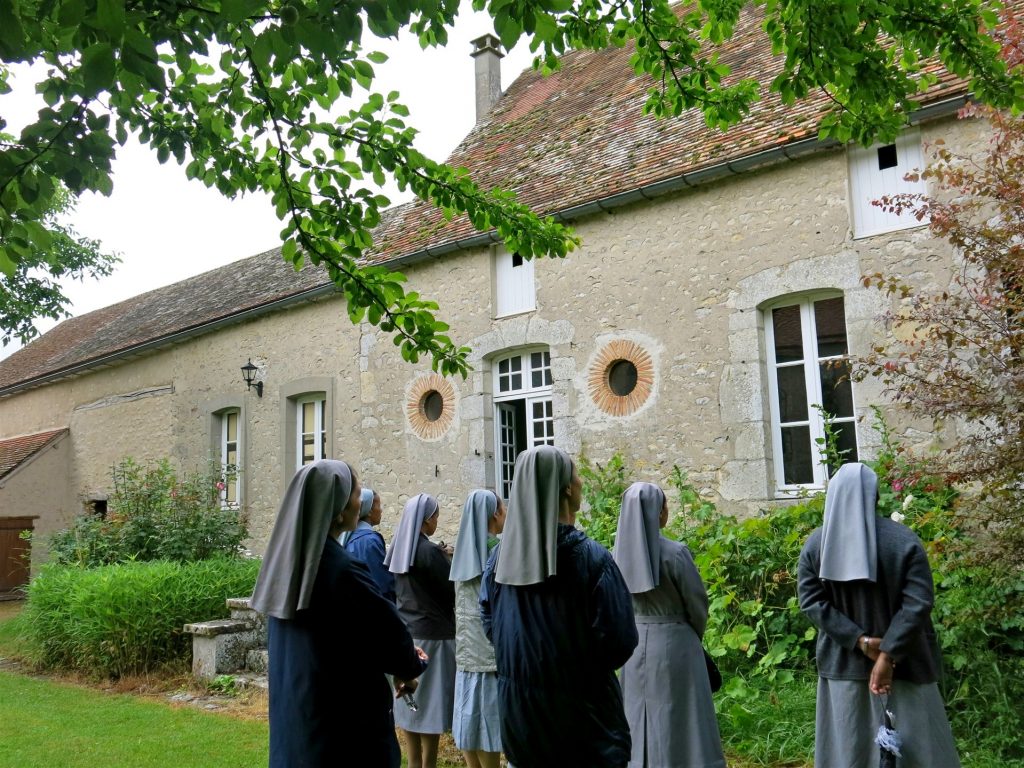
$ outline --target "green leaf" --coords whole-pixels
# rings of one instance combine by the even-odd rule
[[[111,38],[116,39],[120,37],[125,27],[125,0],[97,0],[96,13],[93,22],[94,26],[108,33]]]
[[[97,43],[92,45],[83,53],[81,69],[83,81],[83,96],[90,98],[94,97],[103,91],[108,90],[114,85],[116,68],[113,47],[108,43]]]

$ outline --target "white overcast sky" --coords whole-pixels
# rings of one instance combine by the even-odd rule
[[[183,168],[172,161],[160,166],[153,152],[131,140],[119,152],[114,168],[114,189],[111,197],[89,194],[82,196],[70,221],[80,234],[100,240],[106,250],[118,253],[122,260],[112,275],[100,281],[71,282],[64,290],[72,302],[71,313],[77,316],[277,246],[281,227],[267,198],[251,196],[230,201],[197,181],[187,181]],[[386,52],[391,60],[376,66],[375,91],[397,90],[412,113],[406,122],[420,130],[416,146],[430,157],[443,161],[475,122],[474,71],[470,40],[492,31],[490,16],[471,12],[466,1],[445,48],[422,50],[414,37],[405,34],[397,41],[366,37],[366,49]],[[0,112],[8,124],[6,132],[17,134],[41,106],[24,71],[16,72],[15,93],[0,96]],[[524,40],[502,60],[502,87],[507,88],[523,69],[529,67],[532,57]],[[38,326],[42,332],[55,325],[52,321],[41,321]],[[0,359],[14,351],[16,343],[0,351]]]

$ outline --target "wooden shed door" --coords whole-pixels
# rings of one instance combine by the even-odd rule
[[[0,597],[15,592],[29,582],[29,566],[30,542],[21,537],[22,533],[33,529],[33,517],[0,517]]]

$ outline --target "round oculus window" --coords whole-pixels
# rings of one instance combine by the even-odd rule
[[[409,425],[415,435],[424,440],[430,441],[440,439],[449,429],[455,419],[456,390],[448,380],[435,372],[415,379],[407,392],[406,413]]]
[[[607,370],[608,386],[613,393],[621,398],[627,396],[636,389],[638,378],[637,366],[631,361],[620,359],[611,363]]]
[[[588,389],[592,400],[601,411],[612,416],[627,416],[633,414],[648,400],[654,386],[654,363],[650,354],[639,344],[630,340],[621,339],[608,342],[592,360],[589,366]]]
[[[437,422],[441,417],[443,413],[444,401],[443,397],[437,390],[430,390],[425,394],[421,400],[421,407],[423,415],[428,422]]]

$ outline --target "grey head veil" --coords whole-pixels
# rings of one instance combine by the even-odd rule
[[[358,516],[359,523],[365,521],[369,516],[372,508],[374,493],[373,489],[363,488],[361,491],[360,508]],[[345,546],[351,536],[352,531],[345,531],[337,538],[340,545]]]
[[[488,490],[477,489],[471,492],[464,506],[450,573],[450,580],[458,582],[470,580],[482,574],[487,558],[488,524],[497,511],[497,498],[494,493]]]
[[[570,483],[572,475],[572,461],[566,452],[553,446],[544,445],[522,452],[517,459],[509,502],[509,509],[495,573],[497,583],[521,586],[542,582],[556,572],[557,527],[561,492]]]
[[[317,571],[332,521],[350,500],[353,483],[352,471],[345,462],[333,460],[321,460],[305,466],[296,473],[285,492],[254,589],[250,605],[259,612],[282,619],[292,619],[298,611],[309,607]]]
[[[638,594],[652,590],[660,584],[660,517],[665,501],[665,493],[656,485],[644,482],[635,482],[623,494],[614,548],[614,558],[631,593]]]
[[[876,519],[875,512],[878,482],[876,474],[866,465],[859,463],[851,463],[842,465],[829,482],[826,497],[821,539],[819,579],[842,582],[858,580],[876,581],[877,571]]]
[[[409,571],[414,561],[421,527],[425,521],[438,511],[438,503],[435,498],[427,494],[417,494],[407,501],[401,517],[398,529],[384,559],[384,563],[392,573],[403,574]]]

